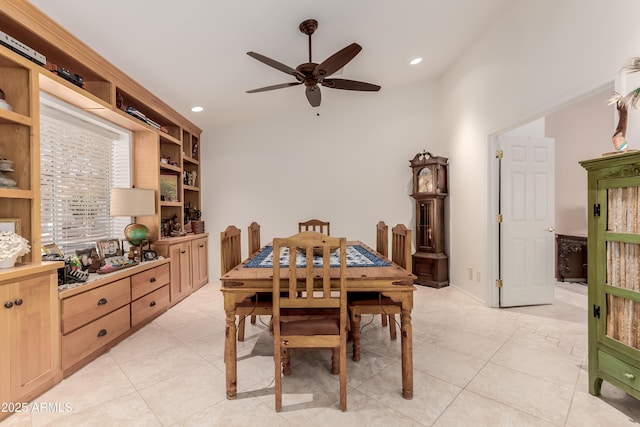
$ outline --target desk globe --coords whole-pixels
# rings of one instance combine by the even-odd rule
[[[130,242],[133,246],[140,246],[143,241],[147,239],[150,232],[149,228],[142,224],[132,223],[125,228],[124,233],[126,240]]]

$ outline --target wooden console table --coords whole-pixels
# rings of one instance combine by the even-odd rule
[[[574,281],[587,282],[587,237],[558,234],[556,236],[556,278],[563,282],[567,280]]]

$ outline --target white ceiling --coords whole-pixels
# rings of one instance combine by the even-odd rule
[[[295,81],[293,77],[272,68],[246,55],[247,51],[255,51],[294,68],[308,59],[307,37],[297,27],[304,19],[313,18],[320,22],[313,38],[313,61],[318,63],[354,41],[364,48],[340,73],[342,78],[364,81],[381,85],[383,90],[439,77],[513,0],[326,0],[322,1],[284,0],[223,1],[207,0],[90,0],[67,0],[63,1],[31,0],[33,4],[142,85],[205,130],[270,114],[302,108],[312,109],[305,98],[303,85],[261,93],[247,94],[247,90],[275,84]],[[321,109],[332,108],[331,89],[323,88]],[[376,93],[350,92],[355,97],[361,97],[363,102]],[[408,61],[419,56],[425,58],[421,64],[411,67]],[[194,105],[204,106],[204,112],[194,113],[189,110]]]

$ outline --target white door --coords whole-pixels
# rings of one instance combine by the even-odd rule
[[[500,241],[499,267],[502,284],[499,294],[499,306],[504,307],[553,303],[555,282],[554,181],[555,141],[549,138],[511,136],[501,136],[503,156],[500,162],[500,212],[502,216],[502,222],[499,227]]]

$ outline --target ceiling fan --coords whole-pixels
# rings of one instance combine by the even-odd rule
[[[318,22],[312,18],[302,22],[299,26],[300,31],[308,36],[309,44],[309,62],[300,64],[294,69],[277,61],[255,52],[247,52],[248,55],[261,62],[296,78],[296,82],[277,84],[247,91],[247,93],[253,93],[266,91],[304,84],[306,88],[305,92],[308,101],[312,107],[320,107],[321,99],[320,85],[328,88],[358,91],[379,91],[381,86],[369,83],[337,78],[327,78],[342,68],[358,54],[363,49],[358,43],[353,43],[335,53],[320,64],[312,62],[312,42],[311,37],[317,28]]]

